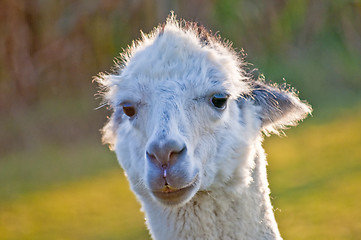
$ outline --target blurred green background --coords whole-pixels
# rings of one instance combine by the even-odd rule
[[[0,239],[150,239],[144,224],[144,218],[113,153],[101,145],[99,130],[110,113],[105,109],[94,110],[100,103],[94,97],[97,86],[90,81],[99,71],[109,71],[113,60],[134,39],[140,36],[139,29],[148,32],[159,23],[164,21],[170,10],[175,10],[178,17],[197,21],[232,41],[238,50],[244,49],[248,54],[247,60],[270,80],[281,83],[285,80],[300,91],[300,98],[308,100],[314,109],[313,115],[296,128],[286,131],[287,137],[273,136],[265,140],[265,147],[268,154],[271,194],[280,231],[285,239],[360,239],[361,231],[361,0],[355,0],[258,0],[185,0],[181,1],[157,0],[64,0],[60,1],[38,0],[0,0]]]

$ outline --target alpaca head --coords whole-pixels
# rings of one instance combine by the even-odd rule
[[[235,174],[245,185],[252,180],[250,176],[253,165],[251,156],[254,143],[259,140],[262,131],[268,132],[293,124],[302,119],[310,112],[310,108],[299,100],[293,92],[266,85],[263,81],[250,80],[242,69],[242,63],[235,52],[218,38],[210,36],[208,32],[192,23],[178,22],[172,15],[165,25],[158,27],[148,36],[143,35],[143,39],[135,44],[125,53],[116,73],[111,75],[101,74],[97,80],[104,89],[105,99],[114,111],[109,121],[103,129],[103,140],[115,150],[119,161],[126,173],[132,188],[141,199],[150,199],[164,206],[179,206],[185,204],[199,191],[227,185]]]

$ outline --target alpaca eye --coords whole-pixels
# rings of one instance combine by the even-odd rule
[[[136,110],[133,104],[129,103],[124,103],[123,105],[122,103],[122,108],[124,113],[129,117],[133,117],[136,113]]]
[[[212,96],[211,101],[212,105],[221,110],[225,109],[226,108],[226,104],[228,99],[228,95],[224,94],[216,94]]]

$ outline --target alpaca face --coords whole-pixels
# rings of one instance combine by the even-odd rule
[[[229,71],[230,56],[218,56],[216,51],[201,47],[198,41],[180,31],[174,31],[170,29],[159,36],[149,45],[136,52],[123,70],[116,84],[116,90],[112,98],[115,110],[113,117],[116,142],[115,149],[119,160],[127,174],[133,189],[140,196],[149,196],[154,200],[165,205],[181,205],[188,201],[199,190],[205,190],[211,186],[217,176],[221,175],[223,164],[225,169],[232,168],[231,164],[227,164],[228,158],[234,154],[236,148],[239,152],[242,141],[235,137],[234,129],[242,130],[238,117],[231,118],[240,114],[236,102],[238,95],[248,90],[246,85],[242,85],[237,70],[237,66],[233,66],[233,71]]]
[[[213,188],[224,187],[237,181],[237,186],[248,185],[252,181],[251,174],[254,164],[254,145],[261,140],[261,131],[272,132],[286,125],[293,125],[299,120],[304,118],[311,111],[310,107],[300,101],[293,92],[268,85],[260,81],[252,81],[246,77],[240,66],[241,62],[230,48],[224,45],[217,39],[209,37],[206,32],[195,27],[189,29],[180,27],[175,19],[170,19],[164,28],[157,28],[153,34],[143,39],[137,46],[133,46],[127,56],[123,55],[124,61],[116,75],[101,75],[98,80],[105,89],[105,98],[114,111],[109,121],[103,129],[103,141],[110,144],[115,151],[118,159],[129,179],[132,189],[143,203],[155,202],[165,206],[179,206],[185,204],[199,191],[209,191]]]

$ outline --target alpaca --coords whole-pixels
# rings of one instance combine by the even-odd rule
[[[100,84],[105,103],[114,111],[102,130],[103,140],[115,153],[146,216],[146,223],[153,239],[281,239],[271,204],[266,169],[267,162],[262,145],[263,137],[294,125],[311,113],[311,107],[300,100],[294,90],[287,87],[267,83],[261,78],[255,79],[245,69],[247,64],[232,48],[230,44],[195,23],[179,20],[172,14],[167,18],[166,23],[157,27],[148,35],[142,34],[142,39],[136,42],[123,54],[112,75],[100,73],[95,80]]]

